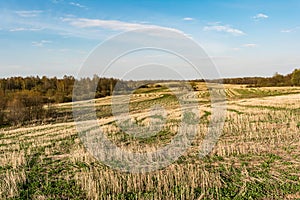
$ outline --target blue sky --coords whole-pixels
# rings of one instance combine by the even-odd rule
[[[175,29],[186,34],[200,44],[216,65],[222,77],[255,76],[271,76],[276,72],[284,74],[291,72],[295,68],[300,67],[300,11],[300,1],[271,1],[253,0],[249,1],[189,0],[185,1],[157,0],[122,1],[116,0],[112,1],[80,0],[33,0],[19,1],[8,0],[0,2],[0,77],[12,76],[43,75],[60,77],[64,75],[76,75],[82,63],[93,49],[101,42],[119,33],[135,29],[154,26]]]

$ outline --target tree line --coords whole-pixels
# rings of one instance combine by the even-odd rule
[[[40,121],[46,118],[49,118],[56,115],[51,107],[52,103],[63,103],[72,101],[73,91],[75,80],[74,76],[65,76],[62,78],[55,78],[57,77],[49,78],[45,76],[40,78],[39,76],[33,77],[18,77],[4,78],[0,79],[0,126],[22,124],[34,121]],[[105,97],[106,96],[111,95],[114,87],[119,80],[111,78],[102,78],[95,76],[92,78],[83,78],[77,81],[76,85],[80,85],[84,86],[80,90],[84,92],[90,88],[95,87],[93,98]],[[86,99],[91,97],[80,96],[82,97],[79,99]]]
[[[291,73],[286,75],[282,75],[278,73],[276,73],[271,77],[254,77],[234,78],[229,78],[223,79],[223,83],[226,84],[245,84],[249,86],[247,87],[263,87],[282,86],[300,86],[300,69],[296,69]]]

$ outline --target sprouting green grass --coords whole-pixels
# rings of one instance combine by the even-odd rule
[[[134,145],[145,151],[150,147],[163,147],[170,143],[176,134],[175,129],[184,121],[186,126],[200,125],[199,133],[192,141],[188,151],[184,153],[171,165],[156,171],[138,174],[133,174],[114,170],[93,158],[81,142],[73,123],[47,125],[47,127],[40,126],[0,129],[0,199],[123,199],[268,199],[299,199],[300,189],[300,159],[299,138],[300,118],[298,105],[295,99],[294,106],[285,104],[284,98],[282,104],[275,105],[271,103],[266,105],[244,104],[239,98],[247,102],[250,98],[289,94],[296,92],[293,88],[284,91],[260,88],[240,88],[236,86],[233,90],[237,95],[229,98],[240,101],[239,103],[231,102],[228,106],[228,115],[225,122],[223,132],[212,152],[200,160],[198,154],[212,113],[208,110],[209,106],[209,95],[206,98],[204,110],[201,110],[199,119],[192,113],[187,112],[180,115],[170,115],[165,118],[159,115],[142,115],[146,110],[157,104],[172,111],[180,107],[179,102],[175,95],[170,94],[167,88],[163,87],[151,88],[140,88],[137,94],[148,93],[158,93],[162,95],[154,99],[143,98],[139,101],[133,101],[130,105],[130,112],[140,114],[133,118],[137,124],[142,126],[148,119],[165,121],[165,126],[154,135],[143,138],[139,138],[122,131],[113,129],[119,124],[112,117],[110,105],[97,105],[97,118],[109,120],[103,126],[112,131],[105,132],[105,136],[121,148],[135,152]],[[70,107],[62,107],[61,112],[70,112]],[[123,164],[116,161],[114,165],[119,167]],[[24,180],[20,176],[24,171]],[[201,87],[197,86],[197,90],[201,91]],[[89,134],[88,130],[82,134]],[[89,129],[94,130],[96,126]]]

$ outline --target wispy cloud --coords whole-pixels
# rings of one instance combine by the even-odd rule
[[[254,20],[260,20],[269,18],[269,16],[265,14],[261,13],[258,14],[252,17]]]
[[[87,7],[78,3],[72,2],[69,3],[69,4],[76,7],[81,8],[85,8],[86,10]]]
[[[52,43],[52,41],[46,40],[42,40],[38,42],[32,42],[32,46],[39,47],[43,47],[45,44]]]
[[[52,0],[51,2],[55,4],[62,2],[64,1],[62,0]]]
[[[258,44],[252,43],[246,43],[248,44],[243,44],[239,47],[232,48],[232,50],[237,51],[239,51],[243,49],[244,48],[255,48],[259,46]]]
[[[195,19],[190,17],[186,17],[181,20],[188,21],[194,21]]]
[[[286,29],[281,30],[282,33],[287,33],[296,32],[298,28],[299,30],[300,27],[294,27],[296,28]]]
[[[176,32],[188,38],[193,39],[191,35],[187,34],[180,30],[175,28],[167,27],[156,25],[149,24],[133,23],[116,20],[104,20],[98,19],[78,18],[62,18],[62,21],[65,22],[69,23],[73,27],[81,29],[86,28],[97,28],[109,30],[114,31],[131,31],[141,29],[154,29],[147,33],[154,35],[158,35],[162,37],[181,37],[177,35],[167,35],[163,33],[161,34],[160,28],[161,29],[163,29]],[[85,30],[84,30],[85,33],[89,31]],[[77,29],[77,31],[83,31]]]
[[[35,17],[39,15],[39,14],[43,12],[42,10],[28,10],[26,11],[15,11],[15,13],[22,17]]]
[[[146,24],[132,23],[115,20],[102,20],[98,19],[78,18],[63,18],[62,20],[65,22],[67,22],[72,26],[79,28],[94,28],[96,27],[101,28],[118,31],[127,31],[139,29],[144,28],[167,28],[155,25]],[[176,29],[172,29],[178,31],[180,31]],[[171,29],[173,28],[168,28]]]
[[[285,33],[290,33],[294,31],[294,29],[283,29],[285,30],[281,30],[280,32]]]
[[[234,28],[233,28],[228,25],[218,25],[220,24],[216,25],[206,26],[202,29],[205,31],[212,31],[223,32],[231,34],[237,36],[245,35],[245,33],[241,30]]]
[[[247,44],[243,44],[244,48],[245,47],[253,48],[258,46],[258,45],[253,43],[249,43]]]
[[[19,27],[17,28],[13,28],[8,31],[12,32],[27,31],[39,31],[43,29],[41,28],[27,28]]]

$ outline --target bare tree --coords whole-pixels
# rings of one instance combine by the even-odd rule
[[[25,107],[21,100],[17,98],[14,98],[14,99],[8,102],[7,107],[8,112],[7,114],[7,118],[10,123],[14,125],[22,124],[24,122],[26,115],[25,111]]]

